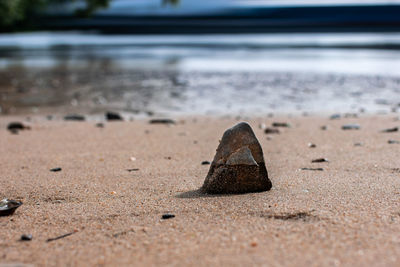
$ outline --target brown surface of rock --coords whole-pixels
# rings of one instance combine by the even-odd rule
[[[270,179],[269,181],[267,170],[265,166],[262,149],[256,137],[249,124],[242,122],[231,128],[226,130],[219,145],[215,156],[207,176],[201,190],[202,192],[212,194],[222,194],[241,193],[258,192],[270,190],[272,186]]]

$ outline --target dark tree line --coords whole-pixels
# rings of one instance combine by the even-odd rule
[[[40,0],[0,0],[0,31],[7,31],[30,30],[34,25],[35,16],[50,5],[54,5],[63,3],[80,1],[86,3],[85,7],[75,11],[77,16],[89,16],[98,9],[107,8],[111,0]],[[177,4],[180,0],[161,0],[162,5]]]

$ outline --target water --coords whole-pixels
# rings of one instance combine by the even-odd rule
[[[202,114],[253,114],[305,112],[353,112],[362,108],[370,112],[388,111],[400,104],[400,34],[307,34],[195,35],[142,36],[85,34],[73,33],[41,33],[0,35],[0,104],[3,113],[46,112],[74,112],[99,113],[110,108],[140,115],[153,113],[167,115]]]

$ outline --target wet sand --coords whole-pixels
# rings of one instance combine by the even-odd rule
[[[247,266],[400,266],[400,144],[387,144],[388,139],[400,140],[400,133],[383,133],[379,131],[400,125],[393,115],[330,120],[326,117],[256,118],[248,120],[263,147],[266,164],[273,187],[267,192],[238,195],[206,196],[193,192],[201,186],[208,171],[209,165],[200,165],[202,161],[211,160],[224,130],[238,122],[232,118],[183,118],[175,125],[151,125],[145,120],[106,123],[104,128],[95,128],[95,122],[48,121],[33,118],[30,129],[15,135],[6,130],[8,122],[23,118],[6,116],[0,117],[0,198],[21,199],[24,203],[13,216],[0,217],[0,263],[25,263],[37,266],[152,265],[199,266]],[[267,135],[257,126],[262,122],[268,125],[276,121],[290,122],[292,128],[280,128],[281,134]],[[345,131],[340,127],[347,123],[359,123],[362,129]],[[26,242],[19,241],[21,234],[33,234],[33,240]],[[70,236],[50,242],[45,240],[76,231]],[[172,213],[177,217],[166,220],[160,218],[165,213]],[[323,163],[311,163],[311,159],[322,158],[330,160]],[[323,168],[323,171],[299,170],[302,168]],[[328,125],[327,131],[319,129],[321,125]],[[58,172],[48,171],[57,167],[63,168]],[[310,142],[316,144],[316,148],[307,147]]]

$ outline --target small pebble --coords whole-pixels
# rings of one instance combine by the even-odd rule
[[[85,121],[85,117],[82,115],[74,114],[71,114],[64,116],[64,120],[71,121]]]
[[[389,128],[381,131],[384,133],[387,133],[398,132],[398,127],[393,127],[395,128]]]
[[[175,124],[176,122],[174,120],[170,119],[153,119],[148,122],[151,124]]]
[[[33,237],[31,234],[23,234],[22,236],[21,234],[20,240],[23,241],[31,241]]]
[[[175,216],[176,215],[172,214],[166,213],[168,214],[163,214],[162,216],[162,220],[163,218],[164,220],[174,218]]]
[[[388,144],[400,144],[400,141],[394,140],[388,140]]]
[[[97,123],[95,126],[99,128],[104,128],[104,124],[102,123]]]
[[[316,171],[322,171],[325,169],[321,168],[301,168],[301,170],[305,170]]]
[[[285,122],[273,122],[272,125],[274,127],[285,127],[290,128],[291,126],[291,125]]]
[[[316,145],[312,143],[308,143],[308,147],[313,148],[317,147],[316,146]]]
[[[280,133],[279,129],[273,128],[268,127],[268,129],[267,127],[264,131],[265,134],[278,134]]]
[[[208,161],[204,161],[200,164],[205,165],[209,165],[211,163]]]
[[[17,133],[21,130],[29,130],[31,129],[30,126],[27,126],[23,124],[20,122],[12,122],[8,124],[7,128],[10,132],[14,134],[19,134]]]
[[[319,128],[322,130],[327,130],[328,127],[325,125],[324,125]]]
[[[342,126],[342,130],[358,130],[360,129],[360,125],[356,124],[347,124]]]
[[[328,159],[324,158],[323,158],[317,158],[319,159],[315,159],[310,162],[314,163],[329,162]]]
[[[358,118],[358,114],[356,113],[345,113],[344,116],[346,118]]]
[[[257,242],[252,242],[250,243],[251,247],[256,247],[258,245]]]
[[[53,172],[58,172],[62,170],[62,168],[58,167],[57,168],[53,168],[49,170]]]
[[[354,146],[359,146],[359,147],[363,146],[363,143],[354,143]]]
[[[330,117],[331,120],[340,119],[341,117],[341,115],[337,113],[338,114],[332,114]]]
[[[123,119],[120,114],[119,114],[115,112],[109,112],[111,111],[107,112],[106,112],[105,116],[107,121],[122,121]]]
[[[139,169],[137,168],[133,168],[131,169],[127,169],[128,172],[139,171]]]

